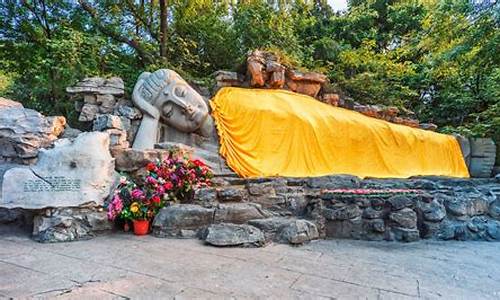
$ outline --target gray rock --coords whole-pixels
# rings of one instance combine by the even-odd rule
[[[134,107],[126,105],[120,105],[115,108],[115,114],[120,115],[118,116],[123,116],[131,120],[138,120],[142,118],[142,114],[140,110]]]
[[[99,112],[99,108],[100,107],[95,104],[85,103],[81,109],[80,115],[79,116],[78,121],[83,122],[89,122],[94,120],[96,116]]]
[[[443,220],[445,218],[446,214],[446,210],[443,204],[439,203],[439,202],[435,200],[430,203],[425,203],[419,202],[419,209],[421,210],[424,220],[434,222],[439,222]]]
[[[102,114],[108,114],[113,112],[115,104],[116,104],[116,100],[114,96],[109,94],[104,94],[106,95],[97,95],[96,97],[96,101],[99,107],[99,112]]]
[[[209,226],[202,234],[202,239],[207,243],[216,246],[232,246],[255,247],[262,247],[265,243],[265,239],[263,233],[257,228],[253,226],[244,224],[239,225],[226,223],[219,224],[214,224]]]
[[[34,110],[17,107],[0,108],[0,161],[8,161],[23,162],[24,159],[29,159],[36,158],[40,149],[50,146],[57,137],[53,134],[53,130],[51,122],[41,114]]]
[[[117,95],[119,96],[124,94],[124,85],[122,79],[117,77],[114,77],[106,80],[106,79],[98,77],[92,77],[90,78],[86,78],[76,84],[75,86],[66,88],[66,92],[73,94],[85,93],[90,94],[103,94]]]
[[[100,208],[63,208],[61,209],[48,209],[43,214],[35,216],[33,223],[33,238],[38,241],[43,243],[64,242],[89,239],[95,236],[96,232],[111,230],[113,225],[107,218],[106,212]]]
[[[393,212],[389,215],[389,219],[395,223],[399,227],[410,229],[412,229],[416,228],[417,224],[417,214],[412,209],[408,208],[404,208],[404,209],[394,212]]]
[[[220,222],[240,224],[246,223],[247,221],[255,219],[260,219],[269,217],[270,215],[263,210],[260,205],[252,203],[226,203],[218,205],[215,211],[214,218],[214,222],[218,223]]]
[[[351,205],[347,205],[335,208],[325,208],[323,211],[323,216],[328,220],[344,220],[353,219],[358,217],[361,216],[361,211],[357,205],[355,204],[349,204]]]
[[[307,179],[307,186],[311,188],[331,189],[340,188],[358,188],[360,185],[360,180],[358,177],[350,175],[337,175],[333,176],[312,177]]]
[[[65,129],[60,138],[64,138],[73,139],[77,137],[82,131],[78,129],[73,128],[68,125],[66,125]]]
[[[297,244],[302,244],[319,238],[319,233],[317,228],[315,224],[309,221],[305,220],[297,220],[293,221],[280,227],[276,236],[276,240],[280,242],[288,243],[296,245]]]
[[[176,204],[174,205],[165,207],[161,209],[154,219],[152,224],[153,234],[159,237],[171,237],[178,236],[181,230],[196,230],[213,223],[214,217],[214,208],[206,208],[198,205],[188,204]]]
[[[344,238],[359,239],[362,237],[363,227],[363,221],[361,217],[357,217],[359,218],[339,221],[341,220],[330,221],[326,222],[326,237],[331,238]]]
[[[101,206],[109,194],[114,180],[114,161],[108,150],[109,138],[107,134],[98,132],[81,133],[73,142],[67,139],[58,140],[54,148],[41,150],[37,164],[28,168],[12,168],[6,171],[3,177],[2,188],[2,198],[0,202],[0,207],[34,209],[49,207],[77,207],[83,204]]]
[[[411,242],[418,241],[420,238],[419,231],[415,229],[403,228],[397,227],[393,227],[392,230],[393,238],[397,241],[407,242]]]
[[[215,188],[210,187],[208,188],[202,188],[195,190],[195,194],[193,199],[195,203],[201,205],[205,207],[212,207],[216,206],[217,202],[217,192]]]
[[[369,207],[364,210],[363,209],[362,217],[366,219],[376,219],[383,218],[385,214],[384,210],[375,210],[374,208],[370,207]]]
[[[497,220],[500,220],[500,199],[497,199],[497,200],[491,203],[489,209],[489,216]]]
[[[413,205],[413,201],[408,197],[403,195],[395,195],[397,196],[390,197],[387,201],[391,206],[392,210],[400,210],[407,207],[411,207]]]
[[[276,233],[279,228],[294,221],[294,219],[292,219],[284,217],[274,217],[270,218],[260,219],[250,220],[249,219],[248,224],[256,227],[263,231],[265,233]]]
[[[93,123],[93,130],[96,131],[103,131],[107,129],[113,129],[126,130],[122,121],[120,117],[118,116],[113,115],[109,114],[101,114],[103,115],[98,115],[95,119]]]
[[[243,187],[228,186],[226,187],[222,187],[217,189],[217,196],[219,201],[224,202],[240,202],[244,201],[247,197],[246,192]]]
[[[373,231],[373,232],[382,233],[386,231],[386,227],[384,221],[381,219],[370,219],[366,220],[363,220],[363,225],[364,229],[368,232]]]
[[[263,183],[247,183],[246,187],[248,191],[248,193],[252,196],[272,196],[276,195],[276,191],[275,191],[273,182],[265,182]]]

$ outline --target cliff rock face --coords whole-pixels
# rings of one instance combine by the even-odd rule
[[[60,116],[54,117],[46,117],[34,110],[24,108],[20,103],[3,98],[0,98],[0,162],[12,162],[26,164],[33,163],[36,159],[40,148],[44,148],[49,146],[63,133],[66,123],[66,119]]]

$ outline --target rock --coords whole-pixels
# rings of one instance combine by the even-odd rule
[[[316,97],[318,94],[321,88],[321,84],[319,83],[304,81],[297,81],[291,80],[287,77],[286,83],[286,87],[291,91],[310,96],[311,97]]]
[[[308,178],[307,182],[307,186],[311,188],[329,189],[346,188],[358,188],[360,185],[360,180],[358,177],[350,175],[337,175],[333,176],[328,176],[314,177]]]
[[[340,221],[334,220],[336,221],[326,221],[326,237],[331,238],[344,238],[359,239],[362,237],[363,227],[363,222],[362,218],[358,217],[358,218]]]
[[[247,183],[246,186],[248,193],[252,196],[272,196],[276,195],[276,192],[274,188],[274,183],[272,182],[264,182],[262,183]]]
[[[66,120],[65,117],[61,116],[51,116],[46,118],[49,123],[51,128],[51,134],[53,135],[53,139],[55,139],[61,135],[64,132],[66,124]]]
[[[433,131],[436,131],[438,127],[436,124],[430,123],[422,123],[419,125],[421,129]]]
[[[243,76],[239,74],[236,72],[224,71],[220,70],[218,71],[217,71],[213,74],[217,82],[217,86],[219,87],[232,86],[241,86],[244,80]]]
[[[66,242],[78,240],[83,240],[92,238],[95,236],[89,225],[68,216],[60,217],[51,217],[35,216],[34,221],[33,239],[42,243]]]
[[[459,217],[464,216],[473,216],[486,214],[489,210],[489,203],[487,200],[480,197],[466,198],[468,197],[456,197],[454,198],[447,198],[444,202],[447,211],[451,214]]]
[[[2,196],[0,207],[34,209],[49,207],[77,207],[84,204],[90,204],[99,206],[103,204],[103,200],[109,195],[114,179],[114,161],[108,150],[109,138],[107,134],[98,132],[81,133],[74,141],[64,139],[58,140],[54,148],[40,151],[38,162],[29,168],[13,168],[6,171],[3,177],[2,188]]]
[[[104,132],[108,134],[110,139],[110,147],[115,148],[129,148],[129,143],[127,139],[127,132],[123,130],[115,129],[106,129]]]
[[[392,210],[400,210],[406,207],[410,207],[413,205],[413,201],[408,197],[403,195],[397,195],[388,199],[387,201],[391,206]]]
[[[6,98],[0,97],[0,111],[1,109],[12,108],[23,108],[23,105],[20,103]]]
[[[425,203],[419,202],[419,209],[421,210],[424,220],[432,222],[439,222],[443,220],[446,216],[446,210],[444,206],[444,205],[435,200],[430,203]]]
[[[257,219],[265,218],[269,217],[269,214],[262,210],[261,206],[257,204],[251,203],[224,203],[217,206],[214,217],[214,222],[217,223],[223,222],[228,223],[243,224],[250,220]]]
[[[111,230],[114,224],[108,220],[106,212],[101,208],[57,208],[55,209],[47,209],[41,214],[35,216],[33,224],[33,235],[34,239],[40,242],[63,242],[93,238],[96,232]]]
[[[393,238],[397,241],[407,242],[411,242],[418,241],[420,238],[419,231],[415,229],[393,227],[392,230]]]
[[[113,148],[111,151],[113,157],[115,158],[116,170],[125,172],[129,172],[136,171],[141,168],[145,167],[148,162],[159,160],[162,161],[169,157],[169,150],[156,149],[146,150],[129,149],[117,148]]]
[[[99,107],[99,112],[102,114],[108,114],[113,112],[116,101],[113,95],[107,94],[103,95],[97,95],[96,97],[96,101]]]
[[[363,226],[368,232],[371,231],[379,233],[381,233],[385,232],[386,229],[384,221],[381,219],[371,219],[369,220],[363,220]]]
[[[265,64],[264,52],[256,50],[248,54],[247,61],[247,71],[250,76],[250,85],[253,87],[260,87],[264,86],[267,78],[267,73],[264,72],[265,68],[264,64]]]
[[[351,205],[347,205],[337,208],[325,208],[323,211],[323,216],[328,220],[345,220],[357,218],[357,217],[361,216],[361,211],[357,205],[355,204],[349,204]]]
[[[222,187],[217,189],[217,196],[219,201],[224,202],[240,202],[244,201],[247,197],[246,192],[243,188],[240,188],[232,186],[227,186],[229,187]]]
[[[39,149],[50,146],[55,138],[54,131],[57,131],[49,121],[48,119],[36,111],[19,107],[9,107],[0,109],[0,161],[9,161],[22,162],[26,159],[28,160],[37,157]]]
[[[282,226],[278,231],[276,235],[276,240],[280,242],[288,243],[293,244],[302,244],[319,238],[319,233],[317,228],[315,224],[309,221],[305,220],[296,220]]]
[[[217,190],[214,188],[208,187],[210,188],[203,188],[197,189],[195,190],[195,194],[193,199],[195,203],[205,207],[215,207],[217,204]]]
[[[89,78],[86,78],[76,84],[75,86],[66,88],[66,92],[73,94],[81,93],[98,94],[103,94],[115,95],[120,96],[124,94],[124,84],[122,79],[117,77],[106,79],[98,77],[93,77]]]
[[[324,94],[322,97],[322,101],[325,103],[336,107],[339,106],[340,100],[340,96],[337,94]]]
[[[500,220],[500,199],[497,199],[497,200],[491,203],[489,209],[489,215],[493,218],[497,220]]]
[[[213,223],[214,219],[214,208],[208,208],[197,205],[189,204],[176,204],[174,205],[168,206],[161,209],[154,219],[152,224],[153,234],[159,237],[171,237],[178,236],[181,230],[196,230]]]
[[[115,114],[125,117],[131,120],[138,120],[142,118],[142,114],[140,110],[134,107],[126,105],[120,105],[115,108]]]
[[[262,247],[265,243],[265,239],[263,233],[257,228],[253,226],[244,224],[240,225],[224,223],[219,224],[213,224],[206,229],[202,235],[202,239],[207,243],[216,246],[232,246],[255,247]]]
[[[280,228],[283,226],[288,224],[294,221],[294,220],[289,218],[283,217],[274,217],[270,218],[260,219],[250,220],[249,219],[248,224],[254,226],[258,228],[266,234],[270,234],[274,235],[278,230]]]
[[[82,131],[78,129],[72,128],[68,125],[67,124],[64,130],[64,131],[60,137],[60,138],[64,138],[73,139],[77,137]]]
[[[82,108],[78,120],[81,122],[88,122],[93,121],[96,116],[99,112],[99,106],[98,106],[94,104],[85,103]]]
[[[393,212],[389,215],[389,219],[395,223],[400,227],[405,228],[412,229],[416,228],[417,224],[417,216],[416,214],[412,209],[408,208],[404,208],[404,209],[394,212]]]
[[[113,115],[109,114],[105,114],[101,115],[98,115],[95,119],[93,123],[93,131],[103,131],[107,129],[113,129],[126,130],[122,121],[120,117],[118,116]]]
[[[308,72],[304,73],[296,70],[290,70],[287,74],[292,80],[297,81],[305,81],[322,84],[326,82],[327,78],[327,76],[323,74],[314,72]]]
[[[376,219],[383,218],[385,214],[386,213],[382,210],[376,210],[372,207],[369,207],[364,210],[363,209],[362,217],[366,219]]]

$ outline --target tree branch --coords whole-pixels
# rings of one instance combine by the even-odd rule
[[[146,51],[139,43],[136,39],[130,39],[107,27],[103,25],[102,21],[99,16],[97,11],[88,3],[84,0],[78,0],[80,5],[93,19],[95,24],[100,31],[114,40],[118,42],[124,43],[133,48],[137,53],[141,59],[147,62],[152,62],[153,58],[151,54]]]
[[[158,42],[160,42],[158,35],[155,32],[152,27],[152,23],[147,21],[142,15],[141,17],[141,12],[139,12],[135,9],[134,5],[130,0],[126,0],[125,3],[126,3],[128,8],[136,20],[136,23],[140,23],[145,27],[152,38]]]

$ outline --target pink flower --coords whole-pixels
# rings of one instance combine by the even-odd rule
[[[158,184],[157,183],[157,180],[154,178],[150,176],[149,175],[146,179],[147,183],[154,185]]]
[[[139,189],[136,189],[132,190],[131,194],[132,198],[137,199],[141,199],[144,195],[143,191],[142,191]]]

